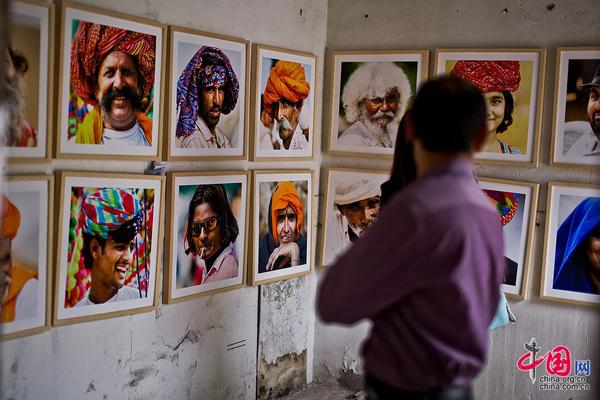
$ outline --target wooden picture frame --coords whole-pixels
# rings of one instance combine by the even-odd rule
[[[313,257],[312,228],[313,209],[312,200],[312,170],[263,170],[253,172],[252,233],[253,255],[251,263],[251,272],[249,276],[249,284],[253,286],[282,280],[305,275],[311,272]],[[274,193],[277,206],[287,205],[278,212],[282,214],[281,227],[277,227],[277,220],[273,221],[269,215]],[[280,263],[280,267],[274,266],[269,269],[269,260],[272,254],[275,258],[272,264]],[[287,244],[294,244],[295,246],[281,246]]]
[[[60,325],[150,311],[157,305],[159,274],[158,262],[162,248],[162,217],[164,198],[164,176],[134,174],[61,172],[60,179],[57,259],[53,324]],[[98,284],[94,284],[94,276],[99,277]]]
[[[542,264],[541,299],[577,304],[600,306],[600,287],[598,287],[598,278],[600,267],[600,190],[597,185],[551,182],[548,186],[548,197],[544,246],[544,255]],[[591,279],[592,273],[596,280]]]
[[[42,1],[27,0],[8,3],[12,22],[9,26],[10,40],[9,46],[14,51],[9,58],[15,71],[15,79],[11,79],[7,84],[16,85],[15,90],[19,92],[23,110],[19,118],[11,119],[8,136],[1,144],[0,151],[4,151],[9,163],[36,162],[49,162],[52,157],[53,122],[54,46],[54,6]],[[13,127],[16,122],[20,127]]]
[[[248,213],[250,175],[249,171],[229,172],[219,172],[206,173],[188,172],[168,173],[168,209],[166,249],[164,283],[164,302],[172,303],[196,297],[244,287],[246,281],[247,249]],[[207,226],[203,227],[198,236],[187,236],[193,231],[188,226],[189,210],[190,204],[195,204],[191,220],[203,222],[213,217],[217,218],[216,230],[206,232]],[[237,232],[232,242],[224,243],[233,232]],[[191,240],[197,241],[201,249],[195,248]],[[208,272],[205,260],[212,260]]]
[[[447,74],[458,76],[471,82],[483,92],[488,107],[487,124],[489,133],[482,150],[475,155],[475,162],[537,167],[539,163],[539,154],[546,53],[546,49],[436,49],[434,65],[436,75]]]
[[[427,79],[429,54],[429,50],[393,50],[389,51],[367,51],[333,52],[333,77],[330,90],[331,102],[328,149],[330,154],[355,156],[392,157],[399,123],[406,110],[410,105],[419,85]],[[383,115],[376,120],[370,119],[370,115],[378,115],[391,113],[390,116]]]
[[[250,81],[250,42],[246,40],[178,27],[169,27],[170,56],[169,60],[169,119],[166,143],[167,153],[165,157],[169,160],[228,159],[247,159],[248,108]],[[212,63],[225,69],[224,91],[217,101],[220,101],[216,124],[211,125],[216,132],[212,132],[205,120],[202,116],[202,99],[198,100],[199,96],[194,78],[200,74],[199,70],[206,70],[207,66],[197,62],[201,55]],[[200,51],[205,46],[215,48],[215,50]],[[208,80],[212,71],[202,73]],[[215,142],[206,141],[207,137]]]
[[[351,246],[354,239],[359,237],[378,216],[380,210],[381,184],[389,179],[390,171],[329,167],[327,171],[325,202],[325,219],[322,242],[321,266],[325,267],[333,264],[337,257]]]
[[[57,158],[80,158],[146,160],[161,160],[163,94],[164,80],[163,53],[166,47],[166,27],[160,23],[96,8],[65,2],[61,8],[60,48],[57,132]]]
[[[504,241],[504,251],[506,267],[502,289],[507,296],[520,300],[525,299],[528,285],[528,278],[532,260],[533,246],[539,186],[535,183],[479,177],[479,186],[483,189],[487,196],[499,213],[503,231]]]
[[[599,141],[592,131],[588,108],[592,88],[584,85],[591,83],[597,73],[600,73],[600,47],[562,47],[557,49],[557,53],[552,140],[550,165],[558,165],[595,168],[600,168],[600,149],[597,143]],[[593,90],[596,96],[600,95],[600,78],[595,79],[597,88]],[[591,149],[596,142],[594,150]]]
[[[9,244],[2,242],[2,258],[6,256],[5,251],[9,250],[12,265],[11,270],[12,281],[7,285],[8,296],[2,301],[0,325],[0,341],[13,339],[46,331],[50,328],[53,258],[53,199],[54,177],[48,175],[6,176],[3,185],[2,192],[3,224],[9,224],[14,231],[0,240],[9,240]]]
[[[317,129],[315,122],[316,106],[316,83],[317,63],[318,59],[316,55],[262,45],[255,44],[253,51],[253,102],[252,121],[253,133],[252,137],[253,155],[253,161],[270,161],[283,159],[298,160],[310,160],[314,159],[315,133]],[[282,90],[293,93],[294,99],[286,99],[282,107],[282,113],[286,118],[280,120],[282,125],[286,124],[292,129],[278,128],[278,121],[275,115]],[[286,88],[279,77],[276,85],[268,84],[271,73],[286,77],[291,74],[295,76],[289,81],[296,89]],[[268,99],[263,100],[266,89]],[[284,132],[284,139],[279,133]],[[278,93],[277,85],[281,86]],[[294,106],[289,105],[294,102]]]

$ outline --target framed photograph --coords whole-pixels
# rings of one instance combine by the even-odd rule
[[[240,159],[246,158],[247,111],[249,80],[249,41],[181,28],[170,27],[170,75],[168,147],[167,159],[172,160],[179,160],[205,158],[217,158]]]
[[[557,53],[554,114],[551,164],[563,164],[600,167],[600,47],[594,48],[558,48]]]
[[[253,183],[253,250],[252,270],[250,276],[250,284],[255,285],[263,284],[308,274],[312,268],[312,172],[309,170],[287,171],[255,171]]]
[[[488,109],[486,120],[488,135],[481,151],[476,154],[476,160],[483,163],[514,164],[529,166],[537,166],[539,162],[539,150],[546,49],[505,49],[481,50],[439,49],[435,53],[435,70],[437,74],[452,74],[473,83],[483,94]]]
[[[46,2],[13,1],[9,3],[11,22],[8,28],[9,38],[8,49],[7,95],[6,104],[9,104],[7,117],[8,123],[6,132],[0,139],[0,151],[12,162],[50,161],[51,157],[51,148],[52,134],[50,136],[52,116],[52,103],[49,99],[53,92],[53,57],[54,7]]]
[[[325,222],[321,266],[332,265],[338,256],[345,252],[369,227],[378,217],[380,209],[381,190],[380,185],[389,179],[389,171],[366,170],[342,168],[328,168],[327,172],[326,191]]]
[[[383,154],[392,157],[399,123],[407,108],[411,105],[413,97],[418,87],[427,77],[429,52],[425,50],[409,50],[405,51],[369,52],[333,52],[333,78],[331,92],[332,99],[330,121],[329,152],[335,154],[345,154],[370,155],[379,157]]]
[[[253,140],[254,160],[275,160],[283,158],[290,158],[298,160],[309,160],[313,158],[315,126],[314,126],[316,82],[315,76],[317,59],[315,55],[260,45],[255,45],[253,66],[255,79],[253,120],[254,132]]]
[[[165,277],[165,302],[169,303],[187,299],[195,296],[209,294],[241,287],[245,284],[245,270],[247,249],[248,193],[249,172],[220,172],[199,174],[194,172],[169,173],[168,186],[169,199],[167,208],[169,211],[166,259],[165,263],[168,267]]]
[[[42,332],[50,327],[50,319],[52,260],[52,249],[53,237],[52,233],[53,187],[53,176],[7,176],[0,190],[1,203],[0,208],[1,221],[0,240],[0,258],[3,264],[0,272],[0,341]]]
[[[164,177],[147,175],[63,172],[60,176],[60,187],[58,248],[55,291],[54,326],[83,321],[137,313],[152,310],[157,302],[157,262],[160,251]]]
[[[589,185],[549,182],[548,199],[542,270],[541,297],[545,299],[578,304],[600,306],[600,188],[596,185]]]
[[[151,160],[160,160],[163,72],[162,63],[165,37],[163,25],[155,22],[70,3],[62,3],[60,44],[59,107],[57,129],[57,157],[62,158],[99,158]]]
[[[505,270],[502,288],[505,293],[519,299],[524,299],[526,294],[528,279],[528,273],[531,262],[532,252],[539,184],[479,177],[479,184],[491,203],[498,212],[503,231]]]

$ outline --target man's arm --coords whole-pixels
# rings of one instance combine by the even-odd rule
[[[321,319],[327,322],[353,323],[364,318],[371,318],[399,300],[415,287],[415,272],[422,263],[423,236],[419,233],[422,229],[410,213],[399,209],[402,205],[395,202],[380,214],[380,218],[370,228],[328,271],[320,287],[317,302],[317,308]]]

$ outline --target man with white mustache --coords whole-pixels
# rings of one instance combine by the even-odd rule
[[[86,269],[91,269],[91,286],[84,298],[77,303],[76,307],[142,298],[142,291],[126,285],[126,279],[128,271],[133,264],[133,255],[141,244],[136,241],[136,237],[142,226],[144,219],[144,211],[137,195],[129,190],[105,188],[86,195],[82,201],[81,210],[83,214],[83,245],[82,252]]]
[[[406,109],[411,93],[410,85],[405,73],[401,68],[390,62],[370,62],[362,65],[353,72],[343,89],[342,100],[347,122],[351,124],[338,138],[338,144],[344,148],[360,147],[372,147],[393,148],[399,122]]]

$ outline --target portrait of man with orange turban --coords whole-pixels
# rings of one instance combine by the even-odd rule
[[[310,96],[311,87],[304,66],[297,62],[264,58],[263,63],[273,63],[269,71],[268,77],[260,89],[262,93],[261,100],[261,115],[262,129],[259,140],[259,149],[264,150],[304,150],[309,148],[310,124],[305,121],[304,113],[302,112],[305,100]]]
[[[293,182],[287,181],[282,181],[275,186],[270,199],[267,215],[268,223],[267,222],[268,231],[259,241],[259,264],[258,269],[259,273],[306,264],[307,244],[306,237],[303,233],[303,223],[305,216],[304,205]]]
[[[100,144],[116,146],[152,146],[152,118],[148,115],[154,104],[146,99],[153,90],[155,79],[156,36],[91,22],[74,20],[78,25],[71,42],[70,61],[70,77],[71,97],[75,96],[82,109],[76,110],[72,100],[69,106],[69,136],[78,144]]]
[[[6,323],[35,316],[37,304],[38,285],[36,272],[20,267],[13,261],[12,248],[12,242],[16,238],[21,222],[21,214],[19,210],[6,195],[0,192],[0,300],[1,304],[0,323]]]

